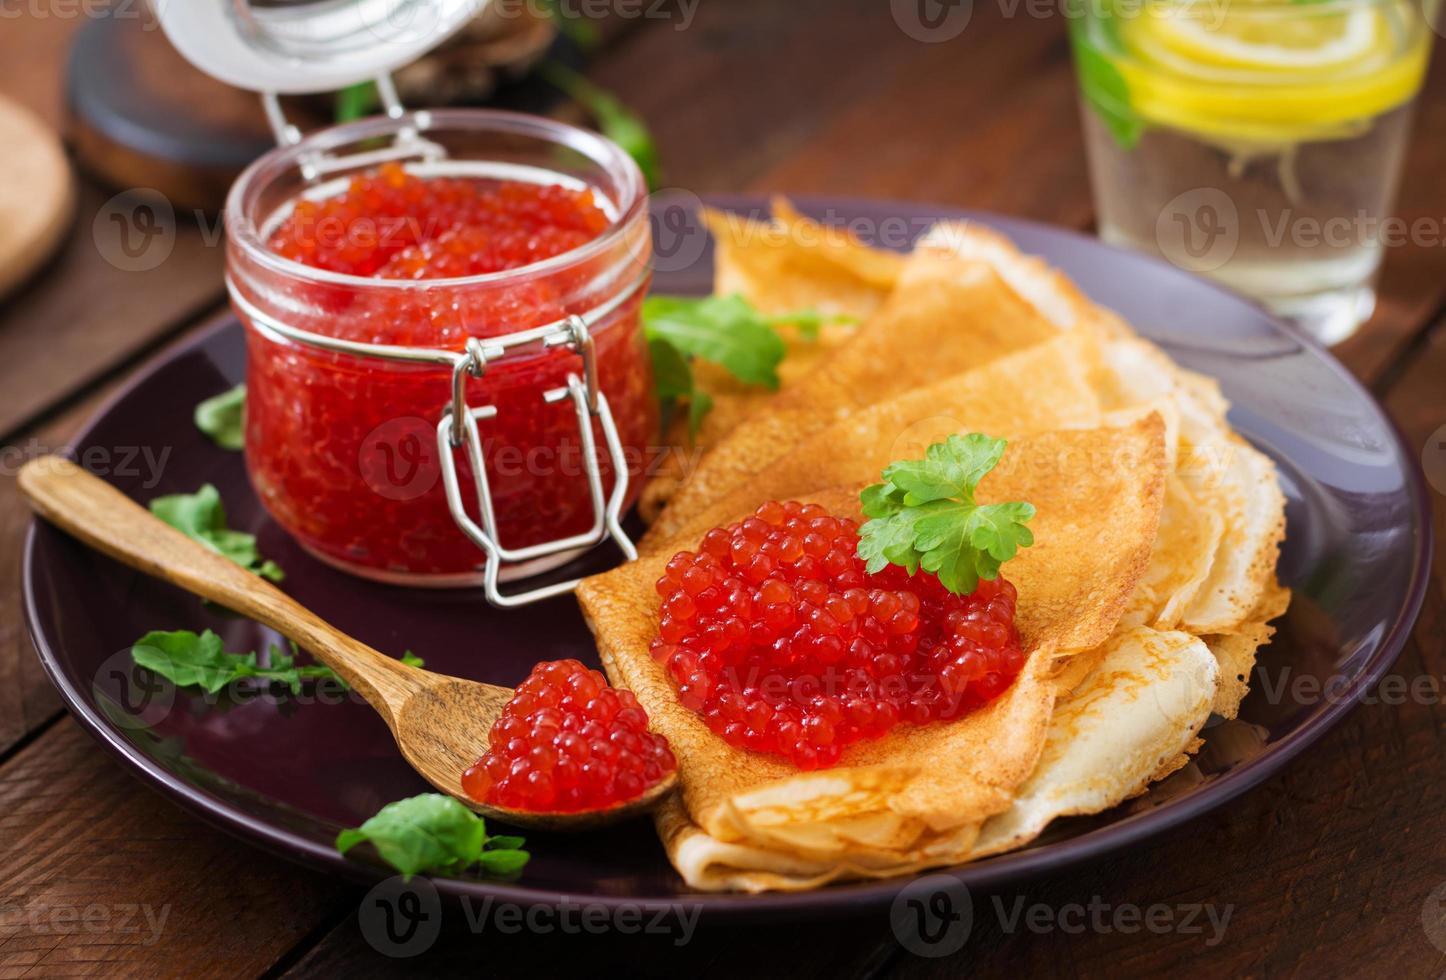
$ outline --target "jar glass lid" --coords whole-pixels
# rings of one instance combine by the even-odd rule
[[[155,0],[156,15],[169,40],[196,68],[235,87],[261,92],[292,94],[332,91],[381,76],[413,61],[448,38],[493,1],[489,0]]]

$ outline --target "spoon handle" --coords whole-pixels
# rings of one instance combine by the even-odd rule
[[[334,628],[268,582],[161,521],[112,486],[60,456],[36,458],[22,467],[17,478],[20,491],[39,515],[90,546],[131,567],[217,603],[280,632],[328,666],[372,704],[391,725],[404,699],[427,684],[429,675],[386,656]]]

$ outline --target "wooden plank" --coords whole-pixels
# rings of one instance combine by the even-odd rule
[[[31,644],[22,613],[20,550],[30,521],[30,511],[18,494],[14,481],[20,465],[34,457],[61,450],[99,402],[99,393],[53,423],[21,435],[0,448],[0,553],[6,560],[0,562],[0,758],[17,742],[61,711],[61,701],[46,677]]]
[[[813,145],[830,116],[886,87],[891,77],[917,56],[922,46],[900,32],[887,5],[870,0],[799,0],[785,4],[763,0],[737,0],[731,3],[701,3],[687,28],[680,19],[652,21],[589,66],[588,76],[613,90],[645,118],[658,144],[665,171],[664,184],[700,193],[741,190],[770,168]],[[856,166],[865,170],[871,161],[859,159]]]
[[[903,198],[985,209],[1082,228],[1092,220],[1073,76],[1062,20],[1012,22],[995,5],[978,5],[966,31],[954,41],[929,46],[911,40],[913,55],[882,89],[852,104],[815,133],[807,145],[751,182],[755,190]]]
[[[139,785],[67,717],[0,766],[0,940],[0,978],[40,976],[136,976],[229,977],[258,975],[319,925],[341,914],[355,898],[355,889],[248,847],[205,825]]]
[[[86,23],[97,5],[78,2],[31,3],[0,1],[0,91],[31,109],[58,131],[64,129],[64,66],[72,35]],[[145,5],[132,3],[131,7],[139,13]]]
[[[82,184],[75,227],[60,254],[38,279],[8,299],[0,311],[0,389],[7,393],[0,403],[0,434],[11,434],[61,399],[80,392],[117,364],[160,342],[222,298],[224,254],[220,227],[213,219],[199,225],[189,214],[167,219],[164,208],[152,217],[145,217],[155,201],[116,201],[101,190]]]
[[[1446,514],[1446,395],[1446,383],[1446,316],[1433,326],[1409,359],[1396,382],[1384,396],[1384,404],[1401,429],[1408,444],[1418,450],[1432,496],[1435,536],[1438,546],[1435,557],[1438,585],[1446,585]],[[1441,631],[1437,630],[1433,639],[1437,644],[1446,644]]]
[[[709,923],[684,909],[657,920],[640,912],[613,919],[601,910],[573,909],[564,917],[551,918],[539,911],[532,930],[525,927],[527,910],[499,912],[497,905],[484,909],[480,901],[467,907],[449,902],[443,905],[443,927],[435,943],[407,958],[387,959],[374,950],[355,916],[348,916],[284,975],[288,977],[403,977],[481,974],[496,979],[576,976],[681,977],[725,980],[745,976],[762,980],[861,980],[874,976],[891,958],[886,917],[875,916],[852,923],[783,921],[745,926]]]
[[[1446,167],[1446,100],[1446,48],[1438,44],[1428,79],[1417,104],[1417,117],[1403,172],[1397,214],[1414,231],[1407,242],[1389,248],[1384,262],[1376,316],[1359,333],[1335,349],[1334,353],[1362,379],[1375,382],[1408,347],[1421,329],[1435,319],[1446,303],[1446,277],[1442,276],[1443,249],[1446,245],[1446,185],[1439,179]]]

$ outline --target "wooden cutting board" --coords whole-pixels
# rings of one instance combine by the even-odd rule
[[[74,205],[74,184],[70,165],[58,137],[36,115],[13,101],[0,97],[0,184],[0,297],[6,294],[38,268],[51,255],[69,227]]]

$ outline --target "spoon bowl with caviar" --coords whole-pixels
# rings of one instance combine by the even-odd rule
[[[576,832],[610,824],[647,812],[677,787],[677,764],[664,738],[647,730],[647,716],[629,691],[610,688],[602,674],[572,660],[539,664],[517,690],[429,672],[391,658],[336,629],[264,579],[164,523],[105,482],[61,457],[42,457],[22,467],[18,480],[21,491],[37,514],[92,547],[125,564],[273,628],[326,665],[370,704],[386,722],[407,762],[429,783],[481,814],[520,828]]]

